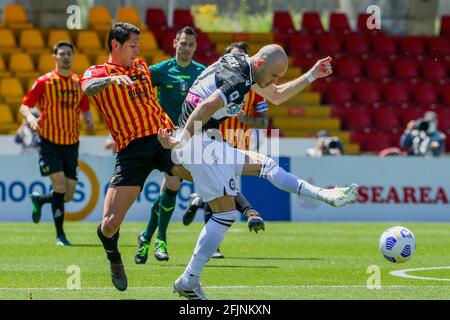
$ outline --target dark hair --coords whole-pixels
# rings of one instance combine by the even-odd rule
[[[75,46],[69,41],[64,40],[56,43],[53,47],[53,53],[56,55],[58,51],[58,49],[64,46],[70,47],[73,53]]]
[[[188,35],[193,35],[197,40],[197,34],[193,28],[189,26],[186,26],[181,29],[177,31],[176,35],[176,39],[180,39],[179,38],[183,32],[184,33]]]
[[[232,43],[226,48],[225,53],[229,53],[235,48],[239,49],[243,51],[247,54],[248,54],[249,46],[247,42],[242,41],[240,42],[234,42]]]
[[[127,41],[130,37],[131,32],[140,35],[140,31],[139,28],[138,28],[132,24],[123,22],[118,22],[114,24],[109,32],[108,37],[108,48],[110,53],[112,51],[112,47],[111,43],[114,38],[117,41],[121,44],[122,44]]]

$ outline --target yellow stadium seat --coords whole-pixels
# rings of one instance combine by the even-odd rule
[[[76,45],[77,49],[81,50],[86,53],[89,53],[93,51],[97,51],[104,50],[96,31],[83,30],[78,32],[75,45]]]
[[[37,75],[35,68],[30,55],[27,53],[18,52],[20,53],[13,53],[10,58],[9,69],[13,74],[13,76],[17,78],[21,81],[23,86],[26,86],[28,79]]]
[[[0,40],[1,38],[0,45],[0,54],[7,55],[8,55],[14,52],[18,52],[22,51],[22,49],[18,47],[13,33],[11,30],[7,29],[0,29]]]
[[[5,26],[9,28],[16,28],[20,29],[24,28],[28,28],[32,27],[32,25],[28,20],[26,13],[23,6],[19,4],[7,4],[4,8],[3,17]]]
[[[35,82],[38,78],[38,76],[34,76],[36,77],[32,77],[28,79],[28,82],[26,88],[27,88],[27,92],[30,91]]]
[[[58,42],[61,41],[68,41],[72,42],[72,39],[68,31],[67,30],[63,30],[55,29],[49,32],[48,40],[47,42],[47,46],[52,50],[54,45]]]
[[[53,56],[53,53],[43,53],[39,56],[38,63],[38,69],[39,73],[43,74],[52,71],[54,68],[55,70],[55,60]]]
[[[131,7],[118,7],[116,13],[116,21],[121,22],[125,22],[130,23],[138,27],[142,30],[147,30],[146,26],[141,24],[141,21],[140,16],[138,12],[135,8]]]
[[[142,31],[140,35],[140,50],[143,55],[147,55],[151,54],[152,55],[160,54],[162,53],[158,46],[156,39],[153,33],[149,31]]]
[[[0,80],[0,96],[6,104],[8,104],[11,108],[15,109],[19,107],[24,96],[24,91],[21,82],[16,78],[4,78]]]
[[[106,52],[98,54],[96,58],[95,59],[95,64],[98,65],[104,64],[106,61],[107,63],[107,61],[109,57],[109,53]]]
[[[81,76],[82,76],[86,69],[90,67],[91,64],[90,63],[88,58],[86,54],[79,53],[75,53],[72,67],[72,71],[77,74]]]
[[[44,40],[42,35],[39,29],[25,29],[27,30],[22,30],[20,35],[19,42],[20,47],[24,49],[26,51],[30,53],[40,53],[48,50],[45,47]]]
[[[8,134],[18,126],[15,124],[12,112],[8,105],[4,104],[0,104],[0,133],[4,134]]]
[[[91,29],[100,30],[108,30],[111,28],[112,22],[112,18],[111,16],[108,8],[104,6],[94,6],[89,9],[88,27]]]
[[[0,54],[0,78],[9,77],[13,74],[12,73],[6,69],[5,63],[3,58]]]
[[[156,64],[163,61],[171,58],[171,56],[164,54],[157,54],[152,57],[151,64]]]

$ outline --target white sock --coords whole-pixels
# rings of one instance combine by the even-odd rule
[[[203,228],[199,236],[194,253],[182,276],[183,285],[190,287],[198,283],[201,274],[205,265],[220,245],[224,238],[225,233],[233,223],[241,214],[236,210],[218,213],[213,213],[212,217]]]
[[[310,197],[310,198],[319,199],[318,193],[323,189],[312,185],[305,181],[279,167],[277,163],[270,157],[266,157],[263,162],[260,173],[260,177],[268,180],[274,185],[278,188],[285,191],[298,194],[301,196]]]

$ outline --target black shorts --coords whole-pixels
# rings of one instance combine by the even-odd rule
[[[70,179],[77,180],[78,156],[79,142],[69,145],[55,144],[40,136],[40,156],[39,161],[40,171],[42,176],[47,176],[50,174],[58,172],[64,172],[65,176]]]
[[[171,150],[165,149],[163,148],[157,138],[156,134],[136,139],[131,142],[116,155],[116,160],[114,172],[110,182],[110,186],[138,186],[142,189],[147,178],[153,169],[157,169],[170,175],[174,164],[171,158]]]

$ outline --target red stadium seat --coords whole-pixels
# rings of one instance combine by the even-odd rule
[[[195,28],[195,24],[193,18],[189,9],[176,9],[174,10],[173,21],[173,27],[178,30],[186,26],[190,26]]]
[[[362,147],[364,151],[373,152],[378,152],[386,148],[392,147],[392,144],[390,134],[380,133],[370,133],[366,135],[365,140],[363,143]]]
[[[330,32],[341,34],[348,34],[352,31],[351,30],[349,22],[345,13],[340,13],[334,12],[330,14],[330,24],[329,28]]]
[[[450,111],[447,109],[443,109],[436,111],[438,115],[438,129],[444,132],[450,129]]]
[[[445,15],[441,17],[440,35],[443,36],[447,37],[450,36],[450,15]]]
[[[315,48],[314,40],[312,36],[298,33],[295,33],[290,36],[288,43],[288,51],[290,55],[297,56],[301,55],[304,56],[310,55],[314,52],[316,51]]]
[[[422,74],[425,80],[427,81],[444,83],[447,79],[447,72],[446,68],[444,64],[437,60],[426,60],[422,62],[421,70],[422,68]]]
[[[375,54],[381,56],[389,57],[393,57],[398,53],[397,49],[397,45],[396,42],[393,37],[387,36],[377,36],[372,38],[372,47]]]
[[[428,53],[434,57],[438,57],[445,58],[445,57],[450,55],[450,45],[448,39],[443,37],[431,37],[428,41],[427,48],[428,46]]]
[[[450,85],[448,84],[444,86],[443,87],[441,91],[441,101],[448,107],[450,107]]]
[[[353,34],[345,37],[345,49],[346,53],[352,56],[360,58],[366,58],[367,56],[370,52],[370,47],[368,39],[364,36],[359,34]]]
[[[342,45],[339,37],[334,35],[326,34],[327,35],[322,35],[318,37],[318,51],[323,54],[327,55],[338,56],[343,53],[342,52]]]
[[[433,107],[433,105],[437,103],[438,101],[438,93],[436,89],[436,88],[429,84],[419,84],[417,85],[416,85],[412,93],[413,99],[414,102],[420,106],[428,108]]]
[[[296,30],[291,17],[290,13],[287,11],[275,11],[273,15],[273,19],[272,30],[275,33],[294,33]]]
[[[330,84],[328,88],[327,97],[328,103],[339,105],[342,105],[346,103],[350,103],[352,100],[352,93],[351,89],[346,83],[340,82],[335,82]]]
[[[207,33],[203,32],[198,32],[197,35],[197,47],[196,52],[208,56],[215,52],[214,46]]]
[[[338,75],[340,79],[347,80],[358,81],[361,76],[361,67],[359,62],[355,59],[339,59],[336,63],[336,67]]]
[[[302,17],[301,24],[301,32],[303,32],[311,34],[320,34],[324,32],[324,29],[322,25],[320,15],[316,12],[304,12]]]
[[[356,90],[356,101],[361,104],[368,105],[372,105],[377,102],[381,102],[381,96],[379,88],[374,84],[369,82],[365,82],[358,85],[357,86],[355,92]]]
[[[365,65],[365,69],[366,75],[369,80],[379,81],[388,80],[391,75],[391,71],[390,64],[389,60],[379,58],[377,59],[371,59],[366,61]]]
[[[165,13],[163,9],[157,8],[148,8],[146,12],[146,16],[145,21],[146,24],[150,30],[155,31],[166,30],[167,28],[167,21]]]
[[[373,112],[373,116],[374,124],[377,130],[385,132],[391,132],[394,130],[399,130],[400,126],[400,123],[399,118],[397,114],[394,109],[388,108],[380,108],[375,110],[375,112]]]
[[[401,81],[411,81],[418,78],[419,74],[419,69],[418,64],[416,60],[408,59],[402,59],[394,62],[393,63],[394,74],[396,78],[397,79]]]
[[[425,52],[425,45],[421,37],[404,37],[400,39],[400,51],[402,55],[407,57],[410,56],[419,56],[424,54]]]
[[[384,89],[384,93],[385,101],[390,105],[400,105],[404,103],[408,103],[409,101],[409,96],[407,87],[404,84],[400,83],[391,83],[386,85]]]
[[[342,120],[344,120],[344,125],[345,129],[351,130],[358,131],[371,128],[371,117],[370,112],[365,108],[361,108],[357,107],[355,108],[349,108]]]
[[[172,30],[167,30],[162,33],[162,37],[160,39],[161,42],[159,44],[160,48],[166,53],[170,55],[174,54],[175,53],[175,49],[173,47],[173,41],[176,36],[176,31]]]
[[[422,108],[406,108],[408,109],[403,109],[400,113],[401,126],[405,129],[407,125],[410,121],[414,120],[415,121],[423,117],[425,112]]]

